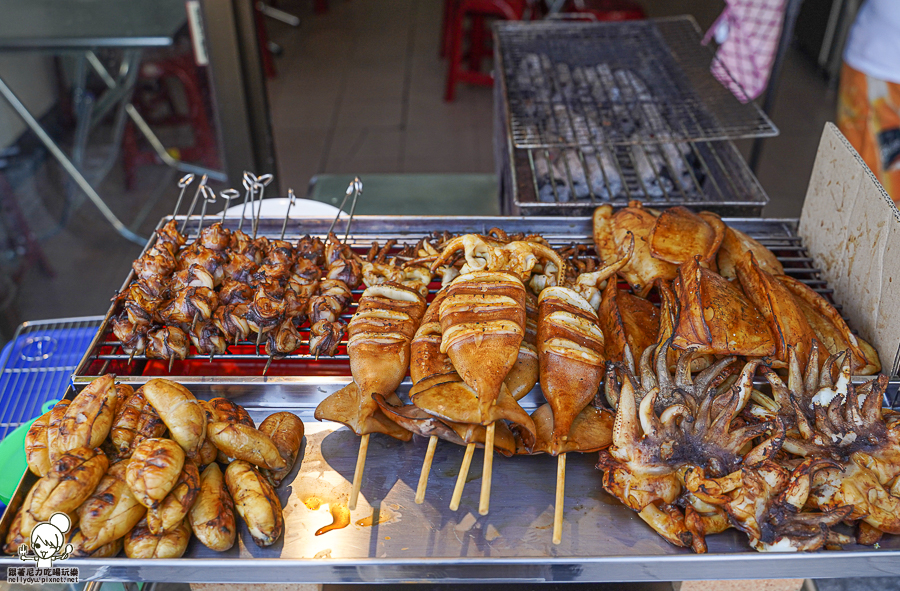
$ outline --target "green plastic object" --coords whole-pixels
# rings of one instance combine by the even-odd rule
[[[4,505],[8,505],[23,475],[28,468],[24,448],[25,437],[32,424],[40,417],[36,417],[30,421],[19,426],[0,442],[0,500]],[[41,416],[50,410],[59,400],[49,400],[41,408]]]

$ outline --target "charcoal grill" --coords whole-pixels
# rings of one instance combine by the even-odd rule
[[[618,23],[498,23],[495,27],[495,56],[499,82],[495,87],[495,134],[503,213],[527,215],[588,215],[597,204],[609,202],[623,207],[631,199],[662,206],[683,205],[733,216],[759,216],[768,198],[730,139],[771,136],[779,133],[769,118],[751,103],[741,104],[708,70],[715,57],[711,49],[702,45],[699,26],[689,17]]]
[[[225,396],[244,406],[257,423],[272,413],[285,410],[296,413],[304,421],[306,432],[301,471],[292,473],[278,491],[285,510],[285,538],[272,547],[258,548],[241,522],[236,545],[226,553],[215,553],[193,539],[183,558],[166,560],[104,559],[69,559],[66,565],[79,567],[82,580],[213,582],[424,582],[432,580],[478,582],[690,580],[759,577],[826,577],[874,574],[900,575],[900,536],[886,536],[879,551],[854,545],[843,552],[769,555],[749,551],[745,536],[734,529],[708,538],[710,554],[698,555],[670,545],[601,488],[594,454],[572,454],[568,461],[566,513],[562,545],[551,544],[555,460],[549,455],[494,459],[495,490],[489,516],[477,517],[477,487],[468,487],[456,514],[447,507],[463,451],[462,447],[439,443],[424,505],[413,501],[426,441],[418,437],[406,444],[376,434],[372,439],[358,508],[348,526],[317,537],[315,531],[331,522],[330,505],[345,503],[356,461],[357,436],[339,424],[315,422],[312,412],[320,401],[350,382],[347,359],[313,361],[302,353],[274,363],[268,377],[259,375],[267,357],[240,351],[246,344],[212,360],[195,356],[174,366],[182,375],[173,377],[202,399]],[[396,239],[409,244],[436,230],[485,233],[495,226],[509,233],[539,231],[554,246],[591,242],[592,220],[586,217],[447,217],[357,216],[348,242],[360,252],[374,240]],[[831,293],[797,234],[797,220],[727,219],[728,224],[758,239],[776,254],[788,272],[828,298]],[[111,309],[76,371],[68,398],[103,371],[116,371],[118,380],[136,388],[165,369],[136,359],[132,366],[108,331]],[[303,234],[324,236],[331,220],[290,220],[287,237],[293,241]],[[1,536],[36,478],[26,472],[0,524]],[[270,238],[280,234],[282,219],[260,219],[260,233]],[[544,401],[538,385],[520,403],[529,413]],[[885,403],[897,404],[898,381],[893,380]],[[21,565],[17,557],[0,557],[0,568]],[[410,384],[407,378],[398,391],[406,397]],[[225,218],[226,227],[238,221]]]
[[[111,319],[119,310],[114,302],[106,315],[91,345],[75,371],[76,381],[81,383],[108,372],[121,376],[216,376],[230,379],[251,377],[263,380],[288,376],[350,376],[345,340],[340,344],[336,357],[316,359],[309,355],[306,344],[293,354],[274,360],[264,378],[263,371],[269,356],[256,351],[255,341],[245,341],[229,346],[228,352],[213,359],[197,353],[192,345],[190,354],[185,360],[175,361],[169,373],[167,361],[135,357],[132,361],[111,331]],[[347,242],[357,253],[366,253],[374,240],[382,244],[391,239],[398,240],[395,252],[407,244],[414,243],[438,230],[458,234],[471,232],[485,234],[495,226],[510,234],[540,232],[554,248],[574,243],[592,244],[592,220],[588,217],[546,217],[356,216]],[[832,293],[808,254],[796,232],[796,220],[751,219],[727,218],[726,223],[752,236],[773,251],[782,263],[786,273],[802,281],[827,298]],[[332,220],[291,220],[284,239],[294,242],[306,234],[325,237]],[[258,234],[271,238],[280,236],[282,220],[261,218]],[[347,323],[356,309],[355,300],[341,317]],[[238,219],[225,218],[225,228],[235,229]],[[190,228],[196,228],[196,216],[188,225],[187,235],[193,235]],[[123,289],[135,278],[132,270],[124,282]],[[436,281],[431,285],[429,301],[439,286]],[[159,229],[171,218],[167,216],[159,222]],[[155,233],[145,248],[150,249],[155,240]],[[356,289],[353,298],[358,299],[362,289]],[[308,335],[308,326],[300,329]]]

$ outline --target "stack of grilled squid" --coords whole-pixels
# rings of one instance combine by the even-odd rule
[[[559,542],[566,453],[599,451],[604,486],[671,543],[705,552],[705,536],[732,527],[743,530],[757,550],[811,550],[851,543],[854,539],[833,529],[841,521],[858,526],[857,541],[874,544],[881,532],[899,532],[900,452],[894,430],[900,421],[879,406],[887,382],[882,376],[861,386],[851,384],[850,375],[876,374],[881,366],[873,347],[852,333],[828,300],[785,273],[775,256],[760,243],[723,223],[715,214],[675,208],[659,212],[633,202],[625,209],[597,208],[594,219],[595,259],[579,245],[555,251],[538,236],[464,235],[448,241],[440,252],[394,264],[396,268],[426,263],[444,281],[431,302],[371,291],[361,301],[359,327],[369,347],[350,351],[354,382],[319,405],[316,417],[348,423],[361,435],[379,431],[406,441],[414,433],[430,439],[415,501],[422,502],[435,446],[440,439],[467,447],[451,507],[456,509],[475,446],[486,447],[480,511],[488,512],[492,449],[507,454],[548,453],[560,457],[554,542]],[[539,381],[547,402],[529,416],[517,402]],[[407,368],[413,383],[407,404],[394,392]],[[771,396],[754,387],[761,375],[770,384]],[[366,372],[392,377],[373,386]],[[360,462],[353,486],[359,491]]]
[[[303,436],[303,421],[289,412],[272,413],[256,428],[250,415],[241,407],[222,397],[207,401],[198,400],[182,385],[163,379],[152,379],[135,392],[128,385],[117,385],[109,373],[93,381],[72,400],[64,400],[34,422],[26,437],[25,448],[29,469],[40,477],[19,508],[6,538],[5,552],[14,554],[29,544],[32,527],[59,512],[69,515],[71,526],[67,537],[74,557],[113,557],[123,551],[130,558],[177,558],[183,554],[192,535],[207,547],[219,551],[228,550],[236,542],[236,513],[244,520],[255,543],[265,547],[277,542],[284,530],[282,508],[275,490],[295,464]]]

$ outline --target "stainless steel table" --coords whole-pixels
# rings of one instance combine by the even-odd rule
[[[73,154],[70,159],[0,76],[0,93],[116,230],[123,236],[140,244],[146,242],[117,218],[82,172],[81,163],[90,129],[98,120],[116,107],[113,146],[120,145],[126,115],[131,119],[164,163],[180,171],[207,174],[216,180],[226,180],[223,173],[179,161],[171,156],[130,101],[137,76],[142,48],[172,46],[174,36],[188,19],[184,0],[155,0],[151,2],[136,2],[129,0],[29,0],[25,2],[10,2],[5,5],[0,23],[0,51],[22,51],[77,52],[79,57],[74,89],[77,121]],[[123,50],[122,66],[115,76],[108,72],[94,52],[95,48],[115,48]],[[87,99],[84,89],[88,66],[96,72],[107,86],[108,92],[95,101]],[[96,176],[102,178],[115,161],[115,149]]]

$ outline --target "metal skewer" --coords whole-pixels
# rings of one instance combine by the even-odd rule
[[[215,192],[209,186],[201,186],[203,197],[203,202],[201,210],[201,214],[197,234],[197,238],[198,240],[202,231],[205,218],[206,209],[208,204],[215,203],[216,199]]]
[[[180,231],[183,234],[190,216],[191,216],[195,208],[198,199],[203,187],[205,187],[208,180],[208,175],[204,174],[201,178],[200,182],[193,198],[189,209],[186,215]]]
[[[245,189],[245,192],[241,216],[238,228],[239,232],[242,228],[246,212],[246,208],[248,200],[252,194],[257,178],[252,172],[245,171],[242,180],[242,184]]]
[[[355,211],[356,204],[359,197],[362,193],[363,187],[362,183],[358,177],[355,177],[351,185],[353,189],[353,199],[351,204],[351,208],[347,224],[344,238],[342,242],[346,243],[350,230]]]
[[[252,238],[255,239],[257,235],[258,226],[262,205],[262,201],[264,194],[265,187],[269,185],[274,180],[274,176],[271,174],[265,174],[257,178],[254,189],[258,188],[259,190],[258,206],[255,213],[252,231]]]
[[[227,211],[229,207],[230,202],[234,199],[238,198],[241,194],[236,189],[231,188],[220,191],[220,197],[225,201],[225,205],[222,212],[221,223],[224,223]]]
[[[347,189],[343,200],[338,208],[338,212],[332,223],[329,228],[326,236],[331,233],[339,218],[342,212],[347,200],[354,192],[354,182],[351,182]]]
[[[195,175],[191,173],[184,176],[178,182],[178,186],[180,190],[179,196],[174,210],[172,214],[172,218],[176,215],[184,196],[187,187],[194,181]]]
[[[289,201],[283,224],[280,239],[283,241],[290,212],[290,211],[296,200],[295,195],[293,189],[288,188],[288,195]]]

